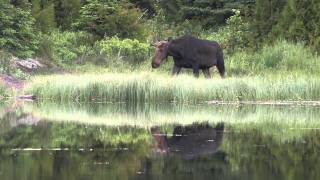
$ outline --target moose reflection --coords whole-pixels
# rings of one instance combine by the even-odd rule
[[[213,154],[217,152],[221,143],[223,138],[224,124],[220,123],[214,127],[210,126],[207,122],[203,124],[195,124],[187,126],[176,126],[171,137],[165,134],[162,134],[159,127],[154,127],[151,129],[152,135],[155,141],[154,150],[156,154],[162,154],[177,153],[181,154],[184,158],[191,159],[199,156]]]

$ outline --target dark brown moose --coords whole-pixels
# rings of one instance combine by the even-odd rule
[[[184,36],[177,39],[170,39],[166,41],[159,41],[152,45],[156,47],[156,51],[152,61],[152,68],[158,68],[163,61],[165,59],[169,56],[173,56],[174,65],[172,71],[172,75],[178,75],[182,68],[189,68],[193,69],[193,73],[195,77],[199,77],[199,70],[202,70],[206,78],[211,78],[209,69],[214,66],[216,66],[222,78],[224,77],[225,73],[225,67],[224,62],[223,51],[220,45],[215,41],[204,40],[188,35],[189,36]]]

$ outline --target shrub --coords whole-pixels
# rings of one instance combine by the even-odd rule
[[[116,63],[113,61],[120,61],[123,63],[127,63],[131,65],[134,65],[139,64],[144,61],[150,58],[152,48],[151,48],[149,44],[140,42],[137,40],[133,39],[126,39],[122,40],[117,37],[113,37],[111,38],[107,38],[103,40],[97,42],[95,47],[99,51],[99,55],[101,55],[107,58],[108,64],[112,63]]]
[[[235,10],[235,15],[230,17],[227,21],[227,25],[224,27],[219,29],[218,32],[213,33],[209,33],[202,35],[205,39],[209,39],[214,40],[218,42],[225,48],[227,53],[231,54],[237,51],[240,51],[244,49],[248,46],[249,40],[249,24],[243,20],[243,19],[240,14],[240,10]]]
[[[15,63],[13,59],[13,55],[5,51],[1,51],[0,49],[0,74],[8,74],[15,77],[19,79],[26,79],[28,76],[28,74],[24,72],[20,69],[15,66]]]
[[[11,57],[13,57],[8,53],[4,51],[1,51],[0,49],[0,65],[1,63],[0,70],[0,74],[6,74],[10,73],[13,69],[11,61]]]
[[[92,48],[89,42],[93,41],[91,35],[87,33],[83,32],[70,32],[66,31],[62,32],[54,31],[48,34],[43,34],[41,39],[40,46],[41,44],[38,54],[41,56],[51,59],[56,63],[61,64],[70,64],[77,60],[78,61],[82,62],[93,54]]]

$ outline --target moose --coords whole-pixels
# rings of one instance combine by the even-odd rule
[[[199,39],[193,36],[188,35],[175,39],[171,38],[165,41],[159,41],[151,45],[156,47],[155,55],[152,60],[152,68],[156,68],[160,67],[161,63],[170,56],[173,56],[174,65],[172,69],[172,75],[178,75],[182,68],[189,68],[193,69],[193,73],[195,77],[199,77],[199,70],[202,70],[206,78],[211,78],[209,69],[214,66],[216,66],[218,70],[221,77],[224,78],[225,73],[225,69],[223,53],[222,47],[215,41],[212,41]]]

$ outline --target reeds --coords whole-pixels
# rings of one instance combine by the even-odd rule
[[[151,73],[133,73],[123,74],[105,73],[107,74],[61,75],[56,75],[35,77],[25,90],[27,94],[33,94],[40,98],[51,99],[62,102],[74,101],[83,102],[88,102],[92,101],[101,102],[118,102],[141,103],[167,102],[184,103],[202,103],[213,100],[235,101],[248,100],[261,100],[265,101],[274,100],[320,100],[320,80],[317,76],[295,75],[284,75],[286,74],[250,77],[233,77],[222,79],[219,77],[211,79],[196,79],[191,76],[185,76],[171,77],[167,75]]]

